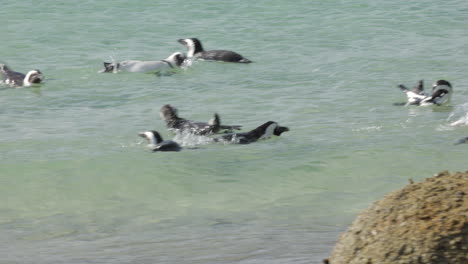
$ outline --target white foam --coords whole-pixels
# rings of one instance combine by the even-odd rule
[[[382,126],[371,126],[367,127],[359,128],[352,129],[353,132],[365,132],[380,131],[382,128]]]
[[[187,148],[195,147],[199,145],[205,145],[213,142],[213,139],[209,137],[205,136],[199,135],[194,134],[187,131],[182,131],[184,132],[178,132],[173,139],[173,140],[177,142],[183,147],[189,147]]]
[[[450,126],[463,126],[468,125],[468,103],[464,103],[466,104],[458,105],[455,109],[452,113],[451,112],[447,120],[450,124]]]

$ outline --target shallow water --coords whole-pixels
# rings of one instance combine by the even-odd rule
[[[407,184],[408,179],[420,180],[442,170],[458,171],[466,170],[467,145],[453,145],[458,139],[468,136],[465,62],[468,57],[465,51],[468,4],[462,1],[409,3],[401,1],[330,1],[318,3],[307,1],[266,1],[226,3],[215,1],[183,2],[111,1],[104,0],[60,4],[50,1],[35,3],[11,1],[3,4],[0,14],[7,25],[0,28],[2,43],[0,61],[21,72],[37,68],[47,77],[41,87],[14,89],[2,87],[0,91],[0,239],[0,263],[318,263],[327,256],[339,235],[351,222],[358,212],[386,193]],[[159,107],[168,103],[178,107],[180,116],[197,121],[208,121],[216,111],[224,124],[241,124],[247,131],[271,119],[291,129],[282,136],[248,145],[208,144],[201,138],[178,137],[187,148],[178,153],[150,153],[137,133],[149,129],[161,131],[164,138],[174,138],[158,115]],[[185,51],[176,39],[197,36],[207,49],[228,49],[237,51],[255,62],[250,64],[198,62],[174,75],[161,77],[145,74],[98,74],[103,61],[132,59],[159,60],[176,51]],[[410,86],[424,78],[427,90],[436,79],[448,79],[455,88],[451,107],[427,108],[393,106],[406,98],[396,87],[400,83]]]

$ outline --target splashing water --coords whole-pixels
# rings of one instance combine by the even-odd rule
[[[213,139],[209,137],[200,135],[196,135],[187,131],[182,131],[184,132],[177,132],[173,140],[179,143],[182,147],[193,148],[198,146],[199,145],[204,145],[209,144],[213,142]]]
[[[191,67],[193,63],[193,59],[192,58],[189,58],[185,59],[181,65],[181,67],[180,68],[184,70],[186,70],[190,67]]]
[[[464,103],[466,104],[458,105],[455,109],[455,110],[451,113],[447,119],[450,123],[450,126],[461,126],[468,125],[468,103]]]

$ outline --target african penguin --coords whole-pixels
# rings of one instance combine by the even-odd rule
[[[453,91],[451,84],[445,80],[439,80],[435,82],[432,89],[432,93],[430,95],[424,92],[423,82],[421,79],[412,91],[401,84],[398,86],[402,91],[406,93],[407,97],[407,101],[406,105],[414,105],[423,106],[436,105],[438,106],[448,104],[450,101]]]
[[[162,136],[156,131],[152,130],[150,131],[140,132],[138,135],[148,140],[149,146],[153,152],[162,151],[180,151],[181,149],[180,145],[176,142],[171,140],[163,140]]]
[[[213,118],[209,121],[207,123],[203,122],[196,122],[182,118],[177,115],[177,109],[169,104],[165,104],[160,110],[160,116],[166,123],[167,128],[179,132],[186,131],[194,134],[203,135],[213,134],[218,133],[222,131],[232,132],[232,130],[240,130],[241,126],[237,125],[221,125],[220,117],[216,112]]]
[[[176,68],[180,68],[182,64],[186,58],[185,54],[180,52],[175,52],[165,59],[157,61],[149,61],[129,60],[118,62],[111,63],[109,62],[104,62],[104,69],[100,71],[100,73],[109,72],[116,73],[120,71],[127,72],[153,73],[169,71]]]
[[[251,63],[252,61],[243,57],[243,56],[235,52],[226,50],[213,50],[205,51],[202,46],[201,42],[196,38],[187,38],[185,39],[179,39],[178,42],[185,46],[188,50],[187,57],[189,58],[213,61],[235,62],[238,63]]]
[[[3,76],[3,80],[0,82],[13,87],[28,87],[34,85],[32,84],[37,84],[41,83],[44,79],[44,77],[41,72],[41,71],[36,69],[34,70],[29,71],[26,75],[22,73],[16,72],[12,70],[7,66],[4,64],[0,64],[0,72]]]
[[[269,121],[248,132],[238,133],[233,133],[224,135],[214,138],[214,142],[220,142],[240,144],[248,144],[256,141],[262,139],[266,139],[274,135],[279,136],[284,132],[289,131],[289,128],[280,126],[275,121]]]

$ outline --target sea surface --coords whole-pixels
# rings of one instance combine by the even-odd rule
[[[42,85],[30,88],[0,88],[0,264],[164,263],[179,264],[260,264],[319,263],[328,256],[338,238],[359,212],[384,195],[407,184],[409,179],[419,181],[445,169],[453,172],[467,170],[468,145],[453,145],[468,134],[468,1],[390,1],[376,0],[278,1],[141,1],[104,0],[62,1],[5,1],[0,7],[0,61],[20,73],[39,68],[47,78]],[[185,148],[179,153],[152,153],[137,132],[157,129],[165,139],[174,139],[159,116],[159,110],[166,103],[178,108],[180,117],[207,122],[216,111],[224,124],[242,125],[245,132],[271,120],[291,129],[283,135],[247,145],[216,144],[199,137],[175,137]],[[224,49],[237,51],[255,63],[245,64],[198,61],[170,76],[136,73],[99,74],[104,61],[139,60],[160,60],[177,51],[187,52],[177,39],[199,37],[206,49]],[[405,101],[405,95],[396,86],[401,83],[411,88],[420,78],[425,81],[427,91],[438,78],[450,81],[455,89],[451,105],[446,107],[422,107],[394,105]]]

